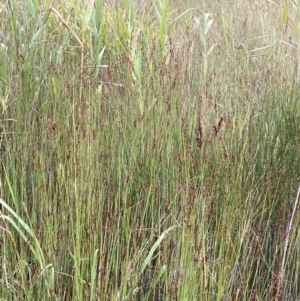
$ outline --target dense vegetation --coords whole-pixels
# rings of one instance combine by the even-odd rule
[[[92,1],[8,0],[0,5],[1,30],[0,43],[0,210],[0,296],[1,300],[243,300],[298,300],[300,296],[300,235],[297,191],[300,180],[299,40],[300,30],[300,1],[166,1],[127,1],[105,4],[100,0]]]

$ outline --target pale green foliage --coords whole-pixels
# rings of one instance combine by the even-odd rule
[[[299,223],[297,190],[300,182],[299,157],[300,118],[299,105],[299,5],[298,1],[284,1],[281,6],[274,1],[146,1],[118,1],[8,1],[0,6],[1,30],[6,39],[0,43],[0,92],[1,102],[0,137],[0,215],[1,219],[0,278],[0,300],[135,300],[146,301],[205,300],[279,300],[283,296],[295,300],[299,294]]]

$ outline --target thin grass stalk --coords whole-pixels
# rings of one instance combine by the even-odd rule
[[[299,186],[296,198],[294,204],[292,214],[286,230],[285,237],[285,242],[284,246],[283,255],[281,266],[281,270],[280,277],[281,283],[284,279],[285,269],[287,255],[288,253],[288,249],[290,240],[290,236],[292,231],[292,227],[296,212],[298,205],[300,194],[300,186]]]

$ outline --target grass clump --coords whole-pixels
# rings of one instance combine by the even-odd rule
[[[0,7],[3,36],[0,49],[0,98],[1,206],[0,295],[2,299],[13,300],[295,300],[299,297],[299,222],[297,193],[299,182],[299,109],[298,14],[299,8],[296,2],[280,6],[274,2],[253,2],[229,1],[221,5],[208,1],[122,1],[108,2],[97,0],[81,2],[71,1],[60,3],[33,1],[7,2]]]

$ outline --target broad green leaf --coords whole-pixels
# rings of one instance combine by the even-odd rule
[[[159,246],[162,241],[166,236],[175,226],[173,226],[163,232],[159,237],[152,247],[148,255],[144,261],[141,268],[141,273],[143,273],[143,272],[148,264],[149,264],[152,259],[153,255],[155,251]]]
[[[200,40],[203,45],[206,45],[206,36],[204,27],[202,26],[199,20],[195,17],[195,20],[198,27]]]
[[[128,30],[128,31],[131,36],[132,32],[132,31],[134,24],[136,11],[135,2],[136,1],[132,0],[130,2],[129,13]]]
[[[37,42],[38,38],[39,37],[41,33],[44,28],[44,26],[42,26],[34,35],[31,40],[30,44],[30,48],[31,47]]]
[[[204,34],[206,35],[210,29],[213,23],[213,20],[212,15],[207,13],[208,14],[205,14],[204,30]]]
[[[102,59],[105,49],[105,45],[100,52],[98,56],[96,70],[96,76],[98,76],[99,72]]]
[[[102,14],[103,0],[96,0],[95,3],[95,15],[94,19],[95,23],[95,26],[97,30],[97,36],[98,34],[101,26],[102,20]]]

